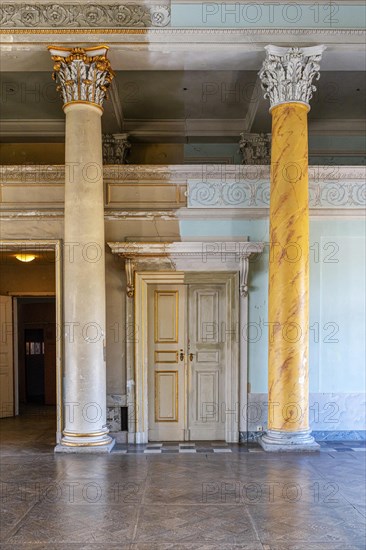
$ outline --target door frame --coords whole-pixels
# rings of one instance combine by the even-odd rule
[[[248,307],[250,259],[257,259],[264,249],[264,242],[251,242],[245,239],[228,241],[222,240],[158,242],[139,242],[133,241],[107,242],[112,252],[120,256],[125,261],[126,287],[126,399],[128,409],[128,427],[127,438],[129,443],[146,443],[148,422],[146,405],[147,401],[147,371],[146,336],[146,306],[148,284],[185,283],[190,273],[202,273],[204,278],[209,271],[209,282],[212,282],[212,274],[219,272],[224,276],[230,274],[235,278],[232,291],[234,297],[232,303],[236,304],[238,319],[237,353],[239,365],[232,389],[232,394],[239,397],[230,416],[235,419],[232,429],[228,430],[226,435],[227,441],[239,441],[239,435],[246,437],[248,429],[248,318]]]
[[[63,305],[62,268],[63,264],[62,255],[62,240],[58,239],[42,240],[44,239],[2,239],[0,242],[0,251],[5,252],[24,252],[31,249],[38,249],[43,252],[52,250],[55,254],[55,293],[47,292],[9,292],[8,295],[13,297],[13,302],[19,297],[55,296],[56,318],[56,352],[56,441],[58,444],[61,440],[63,425],[63,408],[62,404],[63,394],[62,388],[63,372],[63,347],[64,343],[62,326],[63,318]],[[14,398],[19,399],[18,393],[18,389],[15,385],[18,379],[17,365],[13,355],[14,389]],[[17,334],[17,317],[15,320],[13,315],[13,335]]]
[[[227,304],[225,318],[226,326],[230,326],[234,322],[236,327],[239,327],[239,306],[237,298],[239,294],[239,276],[237,272],[181,272],[157,271],[153,272],[135,272],[135,318],[134,322],[135,328],[134,334],[135,394],[128,399],[133,411],[132,425],[135,443],[147,443],[149,420],[148,411],[148,335],[147,326],[148,318],[148,285],[163,284],[173,285],[182,284],[225,284],[226,304]],[[226,340],[226,357],[229,358],[225,371],[225,403],[220,405],[220,414],[225,414],[225,442],[239,442],[239,343],[238,332],[232,332]],[[128,379],[128,388],[133,386]],[[225,406],[226,414],[221,408]]]

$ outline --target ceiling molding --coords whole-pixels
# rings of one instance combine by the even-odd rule
[[[315,37],[317,43],[323,42],[322,37],[328,39],[330,44],[332,38],[338,36],[347,36],[347,43],[351,43],[358,37],[362,39],[366,33],[364,29],[336,28],[270,28],[266,27],[260,28],[182,28],[176,27],[154,28],[120,28],[112,27],[108,28],[96,27],[70,29],[60,28],[12,28],[2,28],[0,36],[15,35],[19,37],[24,36],[35,35],[43,35],[42,41],[49,42],[45,37],[59,35],[63,37],[64,41],[73,42],[78,34],[95,35],[110,35],[109,41],[121,41],[121,35],[124,35],[125,41],[130,42],[136,41],[137,37],[144,42],[161,42],[180,41],[189,42],[192,38],[195,42],[200,38],[206,39],[210,42],[219,42],[219,38],[237,36],[244,43],[252,42],[252,37],[265,38],[264,42],[268,44],[273,37],[286,36],[291,37],[292,41],[301,42],[304,37]],[[35,42],[40,43],[39,37],[35,37]]]
[[[366,128],[366,119],[309,119],[309,130],[312,135],[359,135],[364,136]]]
[[[252,123],[256,108],[254,100],[248,118],[238,119],[144,119],[123,119],[122,110],[118,111],[118,97],[113,104],[115,110],[119,112],[120,120],[119,124],[123,124],[123,129],[133,138],[140,140],[195,137],[237,137],[239,143],[240,133],[247,131],[246,127]],[[0,134],[1,138],[20,137],[65,137],[65,119],[2,119],[0,123]],[[312,135],[364,135],[366,126],[366,120],[350,119],[309,119],[309,130]]]
[[[63,138],[65,135],[65,118],[60,119],[4,119],[0,120],[0,137],[59,137]]]

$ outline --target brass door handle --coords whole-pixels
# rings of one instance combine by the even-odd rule
[[[181,349],[179,355],[179,357],[180,361],[184,361],[184,353],[183,349]]]
[[[189,360],[192,361],[193,361],[194,355],[195,354],[191,353],[189,355]]]

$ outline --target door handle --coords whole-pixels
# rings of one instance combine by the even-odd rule
[[[193,361],[194,355],[195,354],[191,353],[189,355],[189,360],[192,361]]]
[[[184,361],[184,353],[183,349],[181,349],[179,355],[179,357],[180,361]]]

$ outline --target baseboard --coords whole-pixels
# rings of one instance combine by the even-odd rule
[[[341,431],[331,430],[329,431],[312,431],[312,435],[316,441],[351,441],[366,440],[366,430],[345,430]],[[263,431],[250,431],[246,432],[240,432],[240,437],[239,441],[242,443],[251,442],[256,442],[261,435],[263,435]]]

